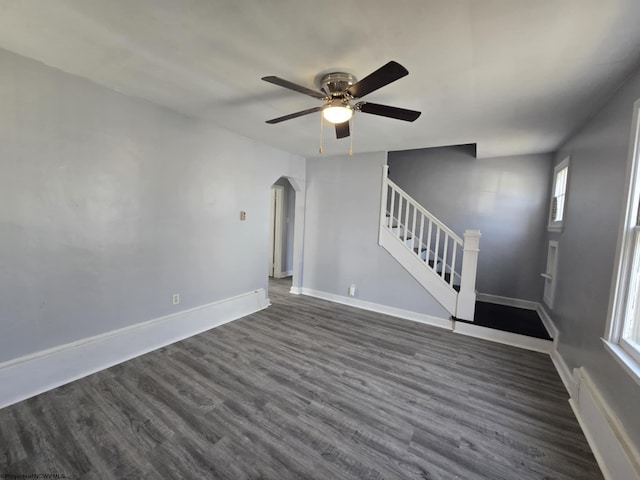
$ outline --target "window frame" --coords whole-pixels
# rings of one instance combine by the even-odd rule
[[[640,266],[640,99],[634,103],[631,133],[626,175],[627,182],[623,199],[624,208],[620,223],[610,298],[606,330],[603,340],[607,349],[632,377],[640,385],[640,344],[637,348],[624,338],[624,332],[631,322],[640,333],[640,298],[636,297],[635,315],[630,318],[632,296],[638,292],[640,284],[640,273],[636,273]]]
[[[569,176],[570,156],[568,156],[554,167],[553,180],[550,198],[549,213],[548,225],[547,227],[549,231],[556,232],[562,232],[566,218],[566,212],[569,182]],[[567,173],[566,176],[565,187],[563,195],[563,202],[562,209],[563,215],[561,220],[554,220],[553,218],[555,194],[558,178],[558,174],[566,168]]]

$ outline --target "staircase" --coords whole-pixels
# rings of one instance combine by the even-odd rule
[[[476,294],[475,288],[480,232],[476,230],[466,230],[462,239],[388,178],[388,165],[383,166],[379,237],[379,245],[383,247],[454,317],[462,320],[473,321],[475,308]]]

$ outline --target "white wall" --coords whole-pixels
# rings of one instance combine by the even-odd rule
[[[381,187],[382,167],[386,162],[386,151],[359,155],[327,157],[307,160],[307,187],[303,287],[335,295],[347,296],[349,286],[355,282],[357,288],[357,299],[447,319],[449,315],[384,249],[377,244]]]
[[[559,241],[557,284],[553,310],[549,312],[560,331],[559,351],[571,369],[584,366],[614,412],[621,419],[634,443],[640,450],[640,388],[604,348],[600,337],[604,337],[619,223],[621,218],[630,135],[633,103],[640,97],[640,72],[637,72],[613,97],[600,112],[563,146],[556,156],[555,163],[560,163],[567,155],[571,156],[564,232],[557,234],[549,234],[547,238]]]
[[[0,362],[260,288],[267,288],[269,198],[270,186],[282,175],[294,177],[304,186],[304,160],[144,101],[133,99],[0,49],[0,285]],[[171,305],[172,293],[181,293],[181,305]],[[241,223],[239,210],[247,211],[247,220]]]

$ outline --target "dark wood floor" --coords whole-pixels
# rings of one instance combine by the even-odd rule
[[[603,479],[568,403],[567,394],[548,356],[488,342],[419,324],[302,296],[288,295],[286,281],[276,281],[270,295],[273,305],[269,309],[151,353],[0,411],[0,474],[63,473],[69,478],[122,479],[126,478],[333,479],[402,479],[579,480]]]

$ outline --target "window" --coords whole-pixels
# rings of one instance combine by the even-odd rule
[[[568,157],[555,167],[554,172],[554,180],[552,190],[552,194],[548,229],[551,231],[561,231],[564,223],[568,176],[569,162],[569,157]]]
[[[621,221],[615,265],[616,269],[612,289],[605,343],[608,349],[633,377],[640,384],[640,126],[639,121],[640,99],[634,104],[634,114],[632,126],[632,133],[627,172],[628,183],[625,194],[625,214]]]

